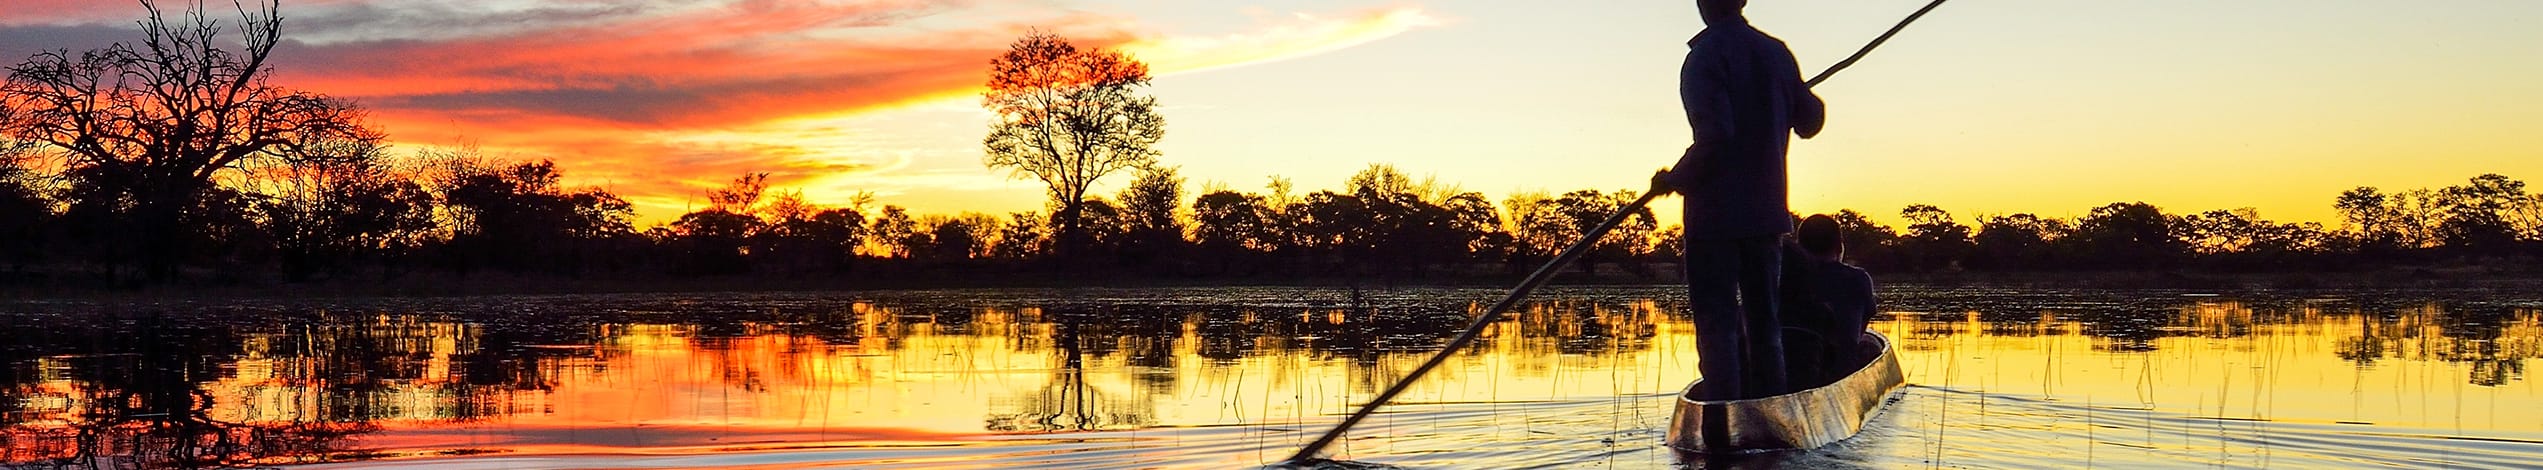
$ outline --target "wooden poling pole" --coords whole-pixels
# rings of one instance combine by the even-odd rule
[[[1662,193],[1645,194],[1602,222],[1552,260],[1535,271],[1485,313],[1471,321],[1467,328],[1443,347],[1440,351],[1347,417],[1333,428],[1302,448],[1284,462],[1291,464],[1302,463],[1312,459],[1351,428],[1404,391],[1415,381],[1442,363],[1457,351],[1476,340],[1482,331],[1533,291],[1547,282],[1570,263],[1594,247],[1604,234],[1624,222],[1630,215],[1641,210]],[[1947,0],[1935,0],[1915,12],[1847,58],[1837,63],[1806,82],[1806,86],[1814,87],[1853,64],[1909,25]]]
[[[1806,86],[1813,87],[1830,78],[1837,72],[1849,67],[1917,20],[1945,2],[1947,0],[1934,0],[1905,18],[1899,23],[1868,43],[1853,54],[1828,68],[1815,77],[1806,82]]]

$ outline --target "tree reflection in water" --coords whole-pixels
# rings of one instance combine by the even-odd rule
[[[2079,292],[2060,302],[2015,301],[1994,303],[1958,301],[1933,303],[1962,311],[1908,311],[1899,318],[1907,329],[1899,344],[1902,351],[1936,352],[1939,340],[1973,334],[1983,337],[2032,337],[2070,329],[2092,339],[2092,351],[2112,353],[2155,353],[2183,338],[2237,340],[2260,336],[2294,336],[2335,335],[2329,348],[2334,356],[2364,370],[2390,359],[2464,364],[2469,373],[2466,383],[2489,388],[2522,379],[2525,360],[2543,358],[2543,327],[2537,327],[2539,309],[2514,302],[2476,299],[2411,300],[2425,295],[2395,295],[2367,300],[2262,297],[2255,300],[2231,300],[2202,295],[2160,301],[2162,293],[2118,292]],[[1893,309],[1929,306],[1912,303],[1887,305]],[[2093,302],[2096,296],[2114,297]]]
[[[9,384],[13,405],[6,430],[0,430],[0,462],[64,467],[121,468],[225,466],[319,461],[349,452],[350,437],[378,429],[360,418],[254,422],[218,417],[211,394],[199,385],[235,367],[242,338],[230,329],[176,323],[166,316],[151,315],[111,322],[124,328],[85,328],[80,325],[47,325],[49,333],[13,332],[13,337],[53,348],[56,353],[32,361],[32,374],[10,374],[16,380]]]
[[[1089,385],[1085,379],[1087,350],[1083,346],[1087,340],[1082,332],[1092,319],[1089,315],[1062,313],[1053,318],[1053,346],[1059,349],[1050,382],[1027,394],[1000,399],[991,406],[992,411],[985,421],[987,430],[1001,432],[1036,432],[1132,429],[1154,425],[1155,404],[1143,393],[1122,396]]]
[[[1363,398],[1398,379],[1480,311],[1484,290],[1411,290],[1351,296],[1319,289],[1117,291],[1110,299],[1032,291],[825,295],[645,296],[477,299],[408,303],[389,301],[306,307],[163,308],[161,313],[123,314],[106,307],[59,306],[0,312],[0,463],[87,466],[252,465],[364,458],[392,452],[465,450],[442,444],[378,444],[364,440],[401,431],[556,426],[634,431],[643,426],[883,427],[924,425],[895,420],[952,418],[972,432],[1064,432],[1191,424],[1193,410],[1235,412],[1237,421],[1254,422],[1328,412],[1333,404],[1292,399],[1319,392]],[[2469,386],[2498,387],[2523,381],[2526,361],[2543,357],[2543,333],[2534,304],[2378,293],[2348,300],[2255,296],[2233,299],[2141,292],[1967,292],[1907,290],[1889,293],[1883,320],[1907,356],[2021,356],[2019,349],[2061,344],[2113,358],[2198,354],[2184,345],[2250,345],[2252,338],[2298,338],[2269,343],[2361,371],[2423,363],[2459,365]],[[1454,364],[1507,376],[1444,376],[1488,390],[1443,399],[1501,397],[1490,389],[1579,370],[1669,367],[1685,355],[1668,353],[1690,332],[1669,289],[1557,291],[1495,326]],[[1646,393],[1677,384],[1629,383],[1611,393]],[[912,384],[959,383],[957,394],[910,389]],[[636,445],[706,441],[668,433]],[[1270,410],[1268,393],[1302,412],[1285,416]],[[944,413],[921,410],[924,400],[956,400]],[[1997,349],[1965,350],[1967,341],[1998,341]],[[2257,365],[2295,367],[2296,357]]]

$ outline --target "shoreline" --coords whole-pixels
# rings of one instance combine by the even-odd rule
[[[432,272],[387,279],[334,280],[297,283],[185,283],[123,288],[82,285],[0,285],[0,302],[61,301],[188,301],[270,299],[395,298],[631,294],[833,292],[990,289],[1283,287],[1380,289],[1441,287],[1507,289],[1522,278],[1508,275],[1445,274],[1417,277],[1333,276],[1182,276],[1016,272],[987,275],[944,272],[786,275],[575,277],[553,275],[485,273],[463,276]],[[1930,289],[1984,288],[2023,289],[2205,290],[2224,292],[2302,290],[2429,288],[2498,288],[2543,290],[2543,273],[2469,267],[2448,269],[2410,268],[2324,272],[2222,272],[2187,270],[2146,271],[1946,272],[1874,274],[1877,285]],[[1609,268],[1593,274],[1566,272],[1548,283],[1557,286],[1667,286],[1679,283],[1674,265],[1659,265],[1647,276]]]

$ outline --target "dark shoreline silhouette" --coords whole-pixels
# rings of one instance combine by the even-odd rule
[[[713,208],[639,233],[624,221],[586,219],[575,201],[614,201],[614,196],[549,189],[487,196],[463,189],[453,205],[488,208],[465,230],[438,219],[422,225],[451,235],[403,234],[410,246],[292,253],[269,234],[290,229],[281,219],[244,219],[160,280],[143,276],[113,250],[125,238],[89,235],[88,214],[42,210],[0,214],[0,299],[129,294],[426,295],[608,291],[814,290],[1028,286],[1246,285],[1433,285],[1506,284],[1620,205],[1618,194],[1584,189],[1555,198],[1517,197],[1517,211],[1503,210],[1476,193],[1461,192],[1434,203],[1393,168],[1378,166],[1354,178],[1347,192],[1319,191],[1273,208],[1264,194],[1215,191],[1169,209],[1192,213],[1161,230],[1094,224],[1088,247],[1065,257],[1050,252],[1046,218],[1033,212],[1003,219],[982,215],[913,217],[897,207],[742,214]],[[1886,279],[1948,283],[2089,283],[2099,279],[2127,280],[2121,285],[2365,285],[2427,281],[2543,278],[2543,228],[2511,224],[2508,210],[2413,217],[2388,203],[2340,208],[2355,222],[2339,230],[2269,221],[2243,210],[2176,215],[2142,203],[2112,203],[2075,220],[2019,215],[1981,217],[1975,228],[1934,206],[1910,206],[1905,230],[1892,229],[1851,210],[1835,214],[1845,229],[1848,260]],[[1676,230],[1639,218],[1556,282],[1627,284],[1678,282]],[[484,170],[482,187],[516,187],[510,174],[553,182],[553,166],[524,164]],[[2445,202],[2471,185],[2409,192]],[[1097,199],[1088,210],[1098,222],[1119,210]],[[2487,177],[2474,184],[2520,188],[2515,180]]]

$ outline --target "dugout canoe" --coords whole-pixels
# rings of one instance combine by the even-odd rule
[[[1681,392],[1666,435],[1666,444],[1675,450],[1700,454],[1734,454],[1814,448],[1846,439],[1858,433],[1867,419],[1877,414],[1905,383],[1892,342],[1880,333],[1865,331],[1858,339],[1859,357],[1870,358],[1857,369],[1830,384],[1771,397],[1723,401],[1698,400],[1705,388],[1700,378]]]

